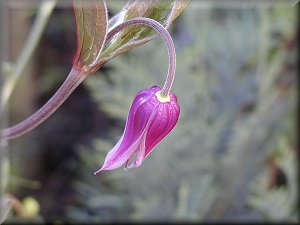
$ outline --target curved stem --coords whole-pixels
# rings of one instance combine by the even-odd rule
[[[149,26],[153,28],[161,35],[164,40],[166,44],[168,49],[169,63],[167,78],[166,79],[163,87],[161,91],[160,90],[160,95],[163,97],[168,97],[171,88],[173,83],[175,74],[176,66],[176,53],[174,44],[172,39],[169,33],[161,24],[154,20],[149,18],[143,17],[138,17],[122,23],[109,32],[107,36],[107,40],[123,29],[129,26],[139,24],[143,24]]]
[[[10,139],[15,138],[24,134],[31,130],[37,126],[45,120],[56,111],[59,106],[64,102],[75,89],[86,77],[86,76],[81,69],[73,67],[70,73],[64,82],[61,86],[48,102],[35,113],[20,123],[12,127],[1,130],[0,138],[6,139]]]
[[[12,127],[4,129],[0,131],[0,138],[6,139],[10,139],[15,138],[24,134],[33,129],[45,120],[56,111],[59,106],[64,102],[80,83],[86,78],[86,74],[79,68],[73,66],[72,70],[67,78],[61,86],[53,96],[46,104],[35,113],[26,119],[22,122]],[[125,22],[115,27],[113,30],[108,33],[107,38],[108,39],[123,29],[131,25],[142,24],[149,26],[155,29],[163,38],[167,45],[168,51],[169,61],[168,74],[163,87],[159,94],[160,96],[165,98],[169,96],[169,93],[174,80],[176,65],[176,53],[174,44],[172,39],[170,35],[166,29],[162,25],[156,21],[149,18],[139,17]]]

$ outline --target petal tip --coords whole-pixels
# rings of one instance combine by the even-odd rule
[[[95,172],[94,171],[94,175],[96,175],[101,172],[107,169],[103,168],[105,167],[103,165],[100,169]]]
[[[101,169],[93,173],[93,175],[96,175],[102,171]]]

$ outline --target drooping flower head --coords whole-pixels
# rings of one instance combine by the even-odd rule
[[[161,88],[158,86],[154,86],[150,88],[140,91],[135,98],[130,109],[126,123],[124,133],[118,142],[110,151],[107,156],[103,165],[95,174],[101,171],[115,169],[125,165],[125,168],[131,168],[140,166],[142,162],[154,148],[173,128],[177,123],[180,112],[180,108],[177,102],[177,97],[173,94],[169,94],[168,98],[160,95]]]
[[[105,170],[110,170],[118,168],[124,164],[126,169],[140,166],[142,162],[159,142],[173,129],[178,120],[180,110],[175,94],[169,94],[174,80],[176,64],[176,53],[173,41],[167,30],[159,23],[153,19],[140,17],[124,22],[117,26],[109,33],[108,38],[112,37],[126,27],[134,25],[141,24],[154,28],[163,38],[167,46],[169,59],[168,73],[163,88],[156,86],[140,91],[134,100],[129,112],[123,135],[116,145],[112,148],[106,157],[104,164],[95,174]]]

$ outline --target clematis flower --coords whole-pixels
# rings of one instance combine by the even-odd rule
[[[140,166],[143,161],[160,141],[170,132],[177,123],[180,112],[180,108],[177,102],[177,97],[173,94],[171,94],[166,97],[161,97],[160,93],[161,89],[159,86],[154,86],[150,88],[140,91],[135,98],[130,109],[126,123],[124,132],[121,138],[115,146],[110,151],[106,157],[103,165],[95,174],[105,170],[110,170],[118,168],[125,164],[125,169],[127,169]]]

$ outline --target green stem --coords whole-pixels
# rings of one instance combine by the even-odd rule
[[[159,94],[160,94],[160,96],[164,98],[168,98],[174,79],[175,75],[176,65],[176,53],[174,44],[172,39],[169,33],[161,24],[154,20],[149,18],[143,17],[138,17],[122,23],[109,32],[107,36],[107,40],[125,28],[132,25],[141,24],[149,26],[153,28],[161,35],[165,42],[167,46],[168,51],[169,61],[168,73],[163,87]]]

